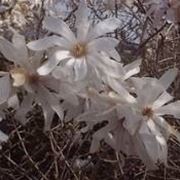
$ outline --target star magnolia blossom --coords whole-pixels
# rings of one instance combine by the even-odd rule
[[[118,19],[114,18],[107,19],[97,24],[92,28],[91,23],[88,19],[87,7],[82,3],[76,13],[76,26],[77,30],[76,35],[70,30],[66,23],[59,19],[52,17],[46,17],[44,21],[44,27],[50,31],[60,35],[61,37],[55,35],[29,43],[28,46],[31,49],[36,51],[41,50],[45,50],[49,48],[54,47],[56,51],[49,58],[47,62],[38,69],[38,73],[42,75],[49,74],[57,65],[61,65],[69,70],[73,72],[73,77],[77,80],[84,79],[88,73],[92,73],[91,70],[93,69],[97,71],[101,70],[101,66],[105,67],[104,62],[103,55],[99,52],[103,51],[107,52],[108,56],[114,58],[118,61],[120,58],[118,54],[114,49],[117,45],[119,41],[116,39],[108,37],[101,37],[107,33],[112,32],[119,27],[120,23]],[[108,65],[104,70],[108,73]],[[110,60],[109,64],[113,64],[113,60]]]
[[[41,105],[44,114],[45,122],[45,130],[48,130],[50,127],[52,119],[55,111],[61,120],[63,120],[63,110],[60,104],[59,99],[63,97],[69,97],[66,99],[71,99],[69,96],[72,96],[67,90],[71,88],[65,83],[66,90],[63,91],[59,92],[63,83],[62,83],[51,76],[42,76],[37,73],[36,70],[38,67],[42,58],[42,53],[37,53],[31,56],[26,47],[24,37],[16,33],[13,37],[13,43],[11,43],[5,39],[1,37],[0,40],[0,50],[5,57],[5,58],[14,63],[14,68],[11,69],[9,73],[4,72],[3,78],[5,79],[3,82],[2,77],[0,82],[1,84],[0,88],[1,92],[1,103],[9,99],[11,94],[12,94],[15,87],[19,89],[22,87],[28,92],[24,97],[22,103],[21,101],[20,107],[17,108],[16,113],[16,118],[23,123],[25,123],[26,119],[25,117],[28,111],[32,109],[34,101]],[[10,76],[13,80],[12,84]]]
[[[93,139],[90,151],[94,152],[98,150],[99,144],[102,139],[117,151],[122,151],[129,155],[139,155],[148,168],[152,169],[156,168],[156,163],[161,162],[167,165],[167,141],[170,134],[175,135],[180,141],[180,136],[165,120],[162,116],[165,115],[172,115],[177,118],[180,118],[180,114],[179,110],[180,106],[180,101],[169,103],[173,98],[173,97],[165,91],[173,81],[177,73],[177,69],[171,69],[162,76],[159,80],[151,78],[132,78],[135,88],[136,98],[129,94],[123,87],[119,86],[116,92],[102,93],[100,94],[93,90],[90,90],[90,94],[93,106],[86,112],[78,117],[76,121],[84,121],[87,123],[87,127],[82,131],[87,131],[88,129],[92,129],[94,125],[105,120],[109,123],[93,135]]]
[[[166,142],[170,134],[175,135],[179,140],[179,134],[175,132],[172,127],[168,124],[162,116],[165,115],[172,115],[176,118],[180,118],[180,114],[179,110],[180,106],[180,100],[172,103],[168,103],[174,98],[170,94],[165,91],[172,82],[177,74],[177,70],[173,69],[165,73],[159,80],[149,78],[139,79],[134,77],[134,84],[136,91],[137,98],[136,99],[136,103],[127,110],[127,108],[124,112],[125,120],[123,123],[123,125],[128,131],[131,135],[138,135],[139,140],[145,148],[147,152],[149,159],[155,164],[159,161],[167,165],[167,144]],[[147,165],[149,162],[149,160],[145,159],[145,157],[141,158],[145,160]]]

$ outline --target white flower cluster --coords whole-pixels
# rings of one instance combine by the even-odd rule
[[[159,79],[147,77],[132,77],[140,71],[141,60],[135,61],[127,65],[123,64],[119,55],[115,48],[118,44],[119,40],[105,35],[111,33],[119,27],[121,23],[117,18],[110,18],[93,25],[92,21],[88,18],[88,10],[85,4],[81,3],[75,14],[76,18],[75,29],[72,31],[65,22],[60,19],[50,16],[45,17],[42,27],[54,34],[31,42],[26,44],[24,37],[15,31],[11,42],[1,37],[0,40],[0,51],[6,59],[12,63],[8,72],[0,72],[0,100],[1,110],[10,107],[14,108],[15,112],[15,118],[23,124],[27,122],[26,114],[37,104],[41,106],[44,117],[44,130],[50,130],[52,122],[55,112],[61,121],[73,120],[79,122],[86,122],[86,127],[80,130],[86,132],[93,129],[96,124],[106,121],[107,125],[94,132],[91,145],[90,152],[96,152],[99,148],[102,139],[117,152],[123,152],[128,155],[138,155],[143,161],[149,169],[155,168],[158,161],[167,165],[167,141],[170,135],[174,135],[180,141],[180,135],[166,121],[162,115],[172,115],[176,118],[180,118],[180,101],[172,102],[173,98],[166,90],[174,80],[177,74],[177,69],[170,69]],[[8,139],[2,132],[0,135],[0,142]],[[17,96],[20,92],[23,96],[20,101]]]

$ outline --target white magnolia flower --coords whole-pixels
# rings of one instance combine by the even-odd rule
[[[132,135],[138,135],[138,141],[142,141],[141,143],[145,146],[147,153],[151,160],[154,164],[159,161],[167,165],[167,144],[166,142],[170,134],[174,135],[179,139],[179,134],[175,132],[172,127],[168,124],[162,116],[165,115],[172,115],[176,118],[180,118],[180,110],[179,112],[180,104],[180,100],[172,103],[168,103],[174,98],[170,94],[165,91],[173,81],[177,73],[177,69],[171,69],[164,74],[159,80],[150,78],[144,78],[140,79],[138,78],[134,78],[134,83],[136,91],[137,98],[136,99],[136,103],[128,109],[124,110],[125,120],[123,125],[128,131]]]
[[[113,92],[105,93],[100,94],[94,90],[90,90],[91,100],[96,104],[95,108],[91,109],[77,118],[78,121],[84,121],[88,124],[85,130],[90,129],[96,124],[104,120],[108,121],[108,125],[96,132],[93,136],[91,151],[93,152],[97,150],[102,139],[117,151],[121,150],[125,153],[130,154],[135,154],[139,156],[147,166],[150,169],[156,168],[156,163],[161,162],[167,165],[167,140],[170,134],[174,135],[180,142],[180,136],[165,120],[162,116],[165,115],[172,115],[176,118],[180,118],[180,101],[168,103],[174,98],[165,91],[173,81],[177,73],[176,69],[171,69],[162,76],[159,80],[152,78],[133,78],[135,88],[136,98],[131,95],[121,86],[115,87],[117,93]],[[102,105],[100,104],[104,104],[103,109],[98,109],[97,107]]]
[[[86,6],[82,3],[79,7],[78,11],[76,13],[76,23],[75,27],[77,28],[76,35],[70,30],[66,23],[59,19],[51,17],[46,17],[43,24],[45,28],[52,32],[61,36],[61,37],[55,35],[29,43],[28,46],[31,49],[36,51],[40,50],[44,50],[55,46],[56,51],[49,58],[47,62],[38,69],[39,74],[44,75],[49,73],[59,64],[65,68],[72,71],[76,80],[79,80],[85,78],[87,74],[90,70],[90,68],[98,70],[102,66],[104,66],[104,60],[100,52],[101,51],[110,52],[111,50],[115,53],[114,47],[118,45],[118,40],[113,38],[107,37],[101,37],[107,33],[112,32],[121,24],[116,18],[112,18],[104,20],[105,21],[100,22],[93,27],[91,23],[88,19],[88,15]],[[108,72],[108,67],[106,67],[106,71]],[[113,64],[113,61],[108,62]],[[120,61],[120,57],[118,57],[118,58]]]
[[[36,71],[41,61],[42,57],[42,53],[37,53],[33,55],[30,54],[27,49],[24,37],[20,35],[15,33],[13,37],[13,43],[11,43],[5,39],[1,37],[0,40],[0,50],[5,57],[5,58],[14,63],[14,67],[10,71],[9,73],[4,73],[5,75],[3,79],[1,77],[0,82],[1,84],[5,84],[0,88],[1,95],[0,99],[2,103],[6,101],[10,96],[10,91],[11,93],[14,88],[21,89],[22,86],[27,92],[27,95],[24,96],[23,100],[19,106],[16,111],[16,118],[23,123],[25,123],[26,119],[25,117],[28,111],[32,109],[34,102],[40,104],[42,108],[45,120],[45,128],[46,130],[50,128],[51,122],[55,112],[62,121],[63,119],[64,113],[59,101],[60,98],[69,97],[66,99],[70,100],[72,95],[71,93],[67,91],[68,86],[66,83],[66,89],[62,90],[64,84],[51,76],[43,76],[39,75]],[[59,93],[60,89],[62,91]],[[13,80],[9,79],[12,78]],[[13,102],[10,103],[13,104]]]

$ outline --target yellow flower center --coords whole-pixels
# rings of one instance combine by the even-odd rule
[[[27,80],[27,71],[25,69],[21,68],[15,68],[10,71],[10,72],[12,79],[13,77],[14,83],[13,81],[13,86],[18,87],[19,87],[25,84]]]
[[[74,57],[79,58],[86,55],[87,53],[87,48],[85,44],[81,43],[78,43],[74,45],[71,50],[71,53]]]
[[[154,113],[152,109],[153,108],[147,107],[145,107],[142,111],[142,115],[145,116],[147,116],[149,118],[153,117],[153,113]]]
[[[28,71],[22,68],[15,68],[10,71],[11,76],[14,81],[13,82],[13,86],[18,87],[23,86],[25,83],[34,84],[38,83],[39,79],[39,75],[35,74],[29,74]]]

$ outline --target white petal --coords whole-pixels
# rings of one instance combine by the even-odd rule
[[[44,98],[46,98],[46,100],[49,104],[51,108],[55,111],[61,120],[63,120],[64,114],[63,110],[61,106],[58,98],[55,94],[56,93],[53,93],[49,92],[49,90],[42,86],[41,87],[39,91],[40,94],[42,91],[45,96]]]
[[[43,87],[41,87],[37,92],[36,97],[42,108],[43,113],[44,117],[44,130],[46,131],[50,130],[52,121],[54,116],[54,112],[51,108],[49,104],[49,103],[48,99],[49,101],[46,91],[47,90]]]
[[[175,78],[177,75],[178,70],[176,68],[172,68],[174,69],[171,69],[164,73],[159,80],[159,81],[164,88],[165,91],[171,84],[175,79]]]
[[[143,120],[141,116],[137,114],[130,109],[126,108],[124,111],[124,113],[123,113],[125,117],[125,119],[123,123],[123,127],[132,135],[134,135],[137,131],[139,127],[140,127]]]
[[[87,66],[86,59],[84,58],[80,58],[82,59],[76,59],[74,66],[75,76],[75,78],[76,82],[77,80],[81,80],[85,78],[87,74]]]
[[[119,42],[119,40],[112,38],[105,37],[101,38],[95,39],[88,43],[88,50],[91,52],[96,51],[94,52],[102,51],[106,51],[104,52],[111,50],[116,47]]]
[[[148,160],[152,161],[152,164],[156,164],[159,161],[164,163],[165,165],[167,162],[167,144],[165,139],[161,134],[159,130],[155,125],[153,121],[149,119],[149,120],[143,123],[139,131],[139,135],[138,135],[140,139],[145,147],[144,151],[146,151],[147,155],[150,159]],[[146,161],[145,157],[142,158],[143,162],[144,160]],[[141,155],[140,156],[141,158]]]
[[[180,118],[180,101],[175,101],[177,102],[171,103],[169,104],[159,108],[156,110],[155,111],[156,114],[159,115],[172,115],[177,118]]]
[[[17,33],[15,33],[13,37],[12,41],[15,47],[19,53],[19,58],[25,63],[27,63],[28,53],[27,47],[26,46],[25,37]]]
[[[144,163],[146,165],[147,169],[152,170],[153,170],[157,169],[156,162],[153,161],[148,152],[146,149],[146,144],[145,146],[144,141],[141,140],[141,136],[139,135],[137,135],[133,137],[134,142],[134,146],[136,151],[140,158]]]
[[[144,79],[145,78],[132,77],[131,80],[132,81],[135,88],[135,89],[140,90],[138,89],[142,89],[146,82]]]
[[[61,35],[67,39],[71,42],[73,43],[77,40],[76,39],[73,33],[65,22],[60,19],[52,17],[46,17],[43,23],[43,27],[49,30],[50,31],[58,34]]]
[[[18,109],[19,107],[19,100],[17,94],[12,95],[10,98],[9,97],[7,104],[8,102],[8,107],[12,107],[14,109]]]
[[[119,27],[120,27],[121,23],[121,21],[116,18],[110,18],[108,19],[107,19],[98,23],[99,24],[95,25],[94,29],[92,29],[92,30],[89,34],[89,38],[91,39],[96,38],[100,36],[105,35],[107,33],[112,32]]]
[[[166,92],[163,92],[153,104],[152,107],[154,109],[156,109],[162,106],[174,98],[174,97],[170,95],[170,94],[165,91]]]
[[[91,24],[88,19],[88,16],[89,12],[87,7],[85,3],[84,2],[83,0],[79,5],[78,9],[75,13],[76,19],[75,27],[77,28],[77,38],[78,40],[83,42],[87,40],[86,39],[88,33],[91,26]]]
[[[58,98],[52,95],[51,96],[50,103],[51,107],[57,114],[61,121],[64,119],[64,111],[61,106],[59,100],[57,99]]]
[[[45,130],[49,130],[52,120],[54,113],[55,112],[56,112],[60,119],[63,120],[64,114],[64,113],[60,104],[58,97],[56,97],[54,93],[49,92],[49,90],[44,87],[40,85],[38,90],[37,93],[37,98],[39,101],[42,107],[45,119]]]
[[[31,94],[27,94],[29,95],[26,95],[23,99],[22,103],[20,105],[15,114],[15,119],[22,123],[24,126],[27,122],[27,118],[26,117],[27,113],[31,110],[33,106],[32,106],[34,98],[33,97]]]
[[[76,95],[74,90],[74,86],[70,85],[72,84],[66,83],[61,83],[59,86],[59,91],[60,89],[59,96],[61,97],[67,101],[69,103],[75,106],[77,106],[79,103],[78,97]]]
[[[0,51],[4,56],[6,59],[10,61],[15,63],[19,63],[19,53],[17,53],[17,51],[15,47],[13,46],[14,45],[2,37],[0,37]]]
[[[167,140],[168,140],[169,136],[172,135],[177,138],[177,139],[180,143],[180,134],[177,129],[176,131],[171,125],[166,122],[164,118],[160,117],[158,117],[155,119],[155,123],[159,125],[163,130],[163,132]]]
[[[42,109],[44,117],[44,131],[49,131],[51,127],[52,122],[54,115],[54,111],[50,108],[48,102],[47,104],[45,98],[41,98],[39,95],[38,99],[41,104]]]
[[[144,85],[142,87],[138,86],[139,82],[141,81],[133,81],[135,84],[136,90],[135,90],[138,96],[137,99],[140,104],[144,106],[145,105],[152,105],[157,98],[164,92],[164,89],[158,80],[156,79],[150,78],[152,79],[146,78],[143,79],[144,83],[140,83],[140,85]],[[137,82],[138,84],[136,84]]]
[[[127,79],[136,74],[140,72],[140,68],[141,60],[138,60],[134,61],[135,62],[129,64],[124,67],[124,69],[126,73],[124,77],[124,79]]]
[[[88,93],[88,97],[89,97],[93,100],[94,98],[96,102],[99,102],[97,103],[102,105],[99,107],[103,107],[103,105],[105,105],[107,103],[111,105],[116,105],[114,104],[119,103],[121,102],[121,98],[119,98],[113,97],[112,93],[111,96],[109,95],[100,94],[97,92],[98,91],[92,88],[89,88],[87,92]]]
[[[131,95],[129,93],[120,83],[121,82],[116,81],[116,80],[111,78],[109,81],[109,84],[113,90],[117,92],[118,94],[122,96],[122,100],[123,99],[127,102],[131,103],[135,103],[136,101],[136,99]]]
[[[46,75],[50,73],[59,63],[61,61],[69,58],[69,52],[67,51],[57,51],[47,60],[48,61],[43,64],[45,65],[43,65],[39,68],[38,68],[37,72],[41,75]]]
[[[155,124],[153,120],[148,120],[147,124],[151,131],[155,136],[157,143],[157,153],[156,151],[154,155],[154,153],[152,155],[156,156],[155,155],[156,154],[158,155],[158,159],[156,159],[161,161],[159,162],[164,162],[162,163],[167,164],[167,144],[166,140],[162,135],[159,129]],[[150,151],[152,147],[149,147],[149,151]]]
[[[10,78],[8,73],[4,75],[5,76],[0,77],[0,104],[1,104],[7,101],[10,96],[11,90]]]
[[[8,136],[0,130],[0,142],[6,142],[8,140]]]
[[[33,52],[33,54],[30,58],[29,56],[29,61],[31,65],[32,68],[33,66],[33,69],[31,71],[35,73],[37,68],[39,67],[41,63],[44,56],[44,52],[40,51],[38,52]]]
[[[107,53],[109,56],[110,57],[119,62],[121,61],[121,58],[118,52],[114,49],[107,52]]]
[[[47,50],[47,49],[55,46],[56,45],[63,49],[68,49],[70,45],[65,39],[55,35],[47,37],[46,37],[42,39],[37,40],[30,42],[27,44],[28,48],[32,50],[37,51]]]
[[[55,78],[50,75],[45,75],[47,76],[42,76],[40,77],[40,81],[41,81],[43,85],[49,89],[50,89],[56,92],[59,92],[60,82],[60,80]]]
[[[173,127],[170,126],[163,117],[158,116],[154,116],[153,118],[154,122],[158,128],[159,128],[161,133],[166,140],[168,141],[169,138],[172,133],[171,134]]]
[[[76,106],[68,102],[65,102],[61,105],[64,107],[62,108],[66,110],[66,111],[64,119],[65,122],[72,120],[74,120],[78,115],[82,113],[84,108],[83,109],[83,105],[82,105],[77,106],[76,104]]]
[[[50,106],[48,106],[44,104],[42,106],[44,118],[45,123],[44,121],[44,131],[49,131],[51,128],[52,121],[54,116],[54,111],[50,108],[48,107]]]
[[[99,150],[100,142],[100,141],[106,137],[108,133],[109,127],[107,126],[103,128],[102,128],[96,132],[94,133],[93,138],[90,149],[90,153],[94,153]]]
[[[104,139],[105,142],[114,149],[116,148],[116,144],[117,142],[115,140],[113,135],[111,134],[113,133],[107,133],[107,134]]]
[[[98,151],[100,146],[100,140],[96,138],[93,138],[92,143],[91,141],[90,153],[94,153]]]
[[[115,78],[119,78],[119,79],[124,75],[124,71],[121,63],[117,62],[113,60],[106,56],[108,55],[105,53],[97,54],[99,53],[93,53],[93,55],[89,55],[87,59],[88,59],[89,64],[91,64],[91,66],[97,68],[98,66],[99,70],[101,70],[105,75],[106,76],[107,76]],[[100,77],[101,79],[103,78],[101,77]]]

